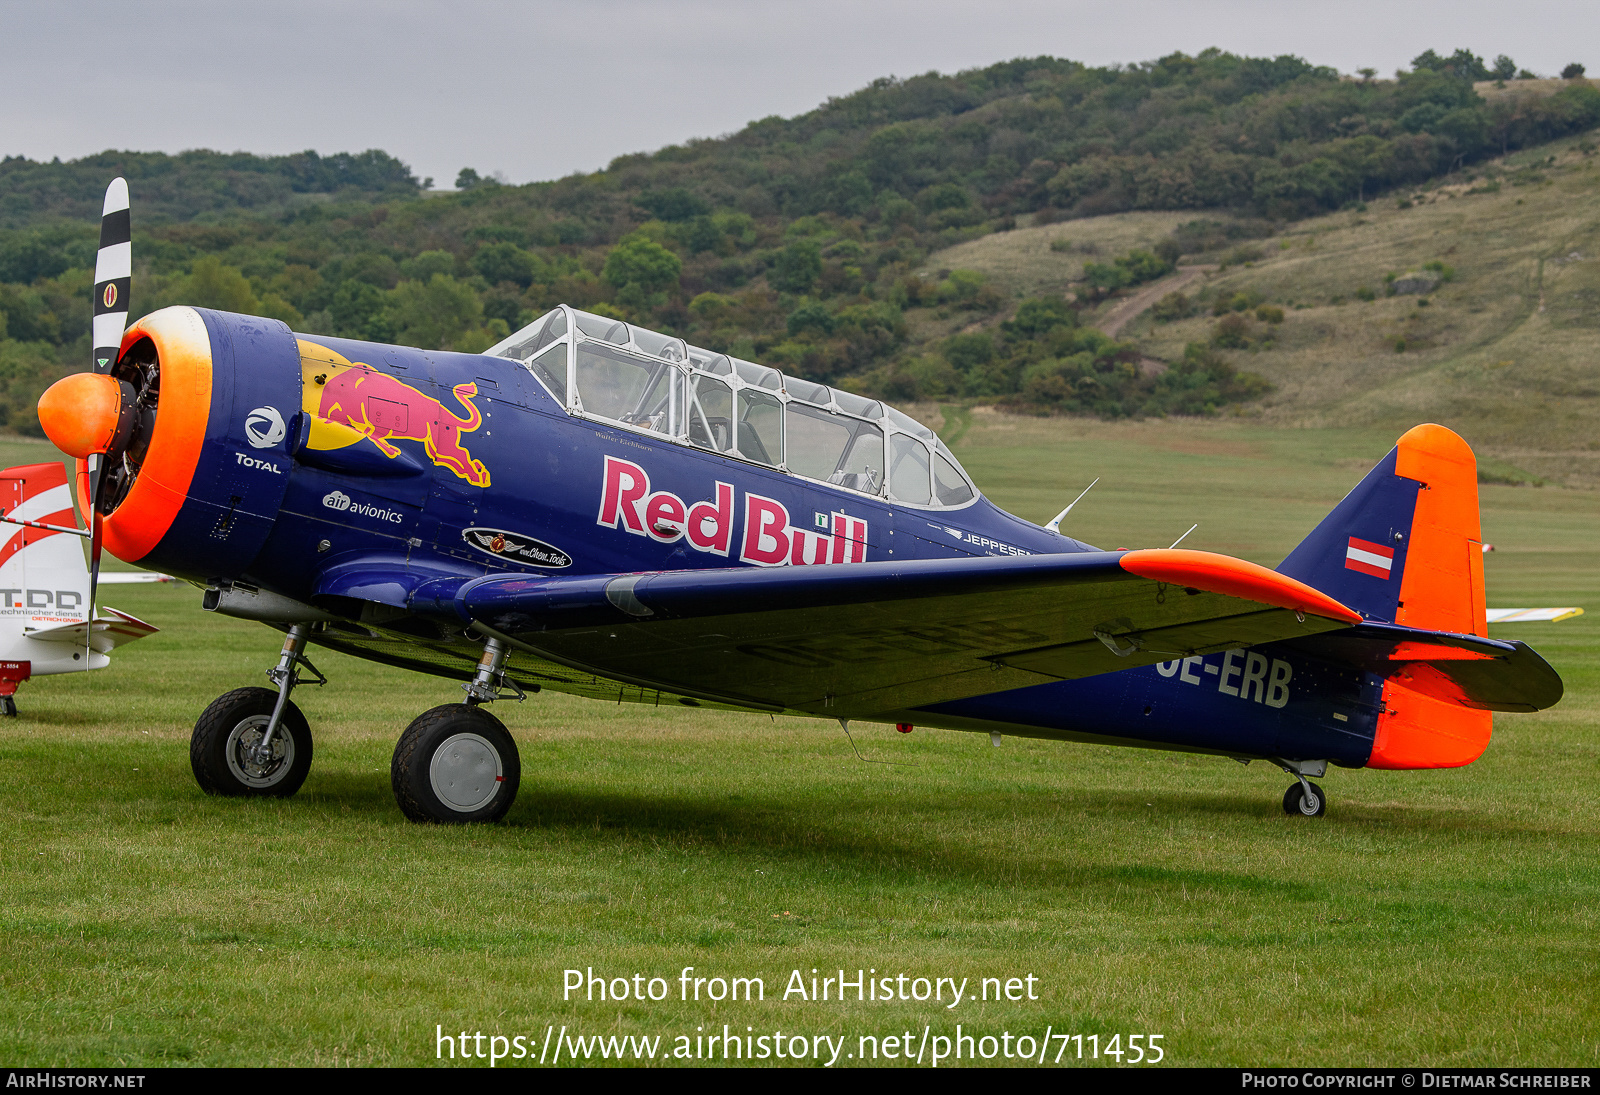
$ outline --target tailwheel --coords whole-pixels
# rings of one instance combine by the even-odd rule
[[[1325,794],[1318,785],[1303,780],[1291,785],[1285,793],[1283,800],[1283,808],[1286,814],[1293,816],[1320,817],[1325,814],[1327,802]]]
[[[457,823],[500,820],[513,804],[520,781],[520,761],[516,744],[502,723],[482,707],[466,704],[446,704],[427,711],[411,723],[398,741],[392,760],[391,783],[398,805],[408,819],[419,822]]]
[[[298,707],[284,698],[275,731],[269,738],[266,732],[280,703],[280,692],[265,688],[250,687],[233,690],[212,702],[197,720],[191,740],[191,765],[198,784],[206,793],[234,797],[269,796],[283,798],[294,794],[304,782],[312,761],[313,745],[308,723]]]

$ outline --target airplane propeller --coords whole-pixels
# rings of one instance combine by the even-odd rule
[[[109,374],[116,362],[128,315],[128,301],[131,284],[131,228],[129,192],[125,178],[117,177],[109,184],[104,199],[94,287],[91,371],[96,374]],[[90,452],[86,458],[88,483],[87,516],[90,526],[90,581],[88,615],[91,622],[94,616],[102,551],[102,518],[97,504],[104,461],[102,452]],[[123,399],[122,406],[131,408],[131,400]]]

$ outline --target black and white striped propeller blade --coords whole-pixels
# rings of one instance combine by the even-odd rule
[[[128,187],[124,179],[118,176],[107,188],[103,209],[99,247],[95,271],[92,371],[103,373],[110,371],[117,358],[128,315],[128,299],[131,277],[131,237]]]
[[[103,208],[99,248],[96,261],[92,327],[93,345],[91,368],[96,373],[109,373],[119,357],[121,340],[126,327],[131,279],[131,231],[129,194],[126,180],[118,176],[107,188]],[[88,493],[86,517],[90,528],[90,585],[86,631],[92,634],[102,549],[102,522],[97,503],[105,457],[92,454],[87,460]],[[92,646],[88,653],[92,662]]]

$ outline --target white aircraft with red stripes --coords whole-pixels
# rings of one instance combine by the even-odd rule
[[[90,573],[79,538],[88,534],[79,527],[63,464],[50,462],[0,470],[0,715],[17,715],[14,696],[19,684],[33,677],[102,668],[109,664],[109,655],[114,648],[159,630],[153,626],[112,608],[91,619]],[[167,576],[147,573],[106,574],[100,574],[100,582],[161,580]]]

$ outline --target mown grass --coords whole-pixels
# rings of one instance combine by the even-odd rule
[[[1281,814],[1282,774],[1214,758],[978,736],[853,726],[865,765],[836,727],[821,722],[613,706],[544,694],[497,709],[521,744],[522,795],[504,825],[466,829],[407,825],[388,793],[388,754],[409,718],[458,694],[453,684],[317,653],[333,684],[296,693],[315,730],[318,756],[304,790],[285,803],[207,799],[188,773],[187,738],[195,715],[219,692],[262,680],[277,643],[266,629],[201,613],[193,589],[132,587],[106,599],[165,628],[96,674],[31,682],[20,694],[23,717],[0,727],[0,1061],[23,1065],[429,1063],[436,1028],[543,1036],[548,1023],[585,1033],[693,1034],[722,1030],[842,1035],[937,1032],[1163,1033],[1169,1064],[1600,1064],[1596,954],[1600,615],[1500,632],[1533,641],[1567,678],[1567,700],[1541,715],[1501,717],[1487,756],[1468,769],[1436,773],[1330,772],[1328,817],[1310,823]],[[1394,440],[1381,430],[1279,430],[1244,422],[1112,424],[1014,419],[971,413],[957,452],[1000,504],[1035,520],[1050,516],[1097,473],[1106,476],[1069,522],[1073,533],[1106,546],[1164,545],[1199,519],[1189,543],[1275,562]],[[1587,491],[1485,486],[1490,602],[1600,605],[1599,497]],[[779,999],[792,969],[1039,979],[1036,1002],[811,1004]],[[563,969],[668,978],[674,999],[645,1005],[560,999]],[[684,965],[704,976],[763,976],[766,1003],[677,1003],[677,975]]]

